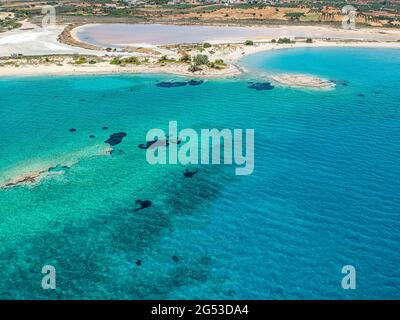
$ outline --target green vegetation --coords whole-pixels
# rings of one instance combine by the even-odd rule
[[[206,43],[203,44],[203,48],[209,48],[213,46],[211,44],[206,42]]]
[[[295,41],[293,41],[289,38],[285,38],[287,37],[283,38],[279,38],[277,43],[280,44],[286,44],[295,43]]]
[[[130,57],[122,59],[118,57],[114,57],[110,62],[110,64],[114,65],[118,65],[122,66],[128,64],[136,65],[140,65],[141,64],[140,60],[136,57]]]
[[[179,60],[181,62],[186,63],[190,63],[191,61],[191,57],[188,53],[184,52]]]
[[[167,63],[176,62],[176,60],[174,59],[169,58],[165,55],[163,55],[159,60],[158,62],[161,63]]]
[[[254,44],[255,43],[251,40],[246,40],[244,43],[244,45],[249,46],[253,46]]]
[[[214,61],[209,63],[208,65],[210,68],[219,69],[223,69],[227,66],[225,62],[221,59],[217,59]]]
[[[126,58],[121,61],[125,64],[141,65],[139,64],[141,64],[140,60],[136,57],[128,57],[130,58]]]
[[[207,55],[199,54],[194,57],[193,58],[193,62],[195,66],[206,65],[209,63],[209,60]]]
[[[291,19],[289,20],[295,21],[299,21],[302,16],[303,18],[304,14],[303,12],[290,12],[285,14],[285,17],[289,17]]]
[[[7,18],[1,19],[0,20],[0,31],[12,30],[13,29],[21,27],[22,25],[18,20],[17,18],[5,17]]]
[[[190,72],[194,72],[199,71],[202,69],[197,66],[193,64],[190,66],[189,65],[188,71]]]
[[[74,62],[76,64],[83,64],[87,63],[87,59],[85,57],[81,56],[81,57],[76,58]]]
[[[312,38],[307,38],[306,43],[313,43],[313,42]]]
[[[115,65],[121,65],[122,63],[120,59],[121,58],[116,57],[114,58],[110,61],[110,64]]]

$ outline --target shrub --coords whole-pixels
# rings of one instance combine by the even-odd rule
[[[247,40],[243,43],[245,44],[243,45],[250,46],[254,45],[254,42],[251,40]]]
[[[211,44],[206,42],[206,43],[203,44],[203,48],[209,48],[213,46]]]
[[[110,62],[110,64],[115,65],[121,65],[122,62],[121,61],[118,57],[114,57]]]
[[[191,61],[191,57],[188,53],[184,52],[181,57],[180,60],[182,62],[186,63],[190,63]]]
[[[276,43],[277,42],[276,39],[272,39],[271,42],[272,43]]]
[[[199,71],[202,69],[197,66],[193,64],[190,66],[189,65],[188,71],[190,72],[194,72]]]
[[[313,43],[313,42],[312,38],[307,38],[306,43]]]
[[[287,44],[294,43],[294,41],[291,41],[290,38],[279,38],[278,41],[279,44]]]
[[[193,61],[194,65],[198,66],[201,65],[205,65],[209,63],[208,57],[207,55],[199,54],[194,57],[193,56]]]
[[[87,62],[87,59],[84,57],[79,57],[75,60],[75,64],[83,64]]]
[[[226,67],[226,66],[225,62],[221,59],[217,59],[214,61],[209,63],[208,66],[211,68],[218,69],[222,69]]]
[[[164,56],[160,57],[159,62],[165,62],[167,60],[167,56],[166,55],[162,55]]]
[[[129,64],[140,65],[141,63],[137,57],[131,57],[123,59],[123,62],[127,64]]]
[[[176,60],[167,57],[167,55],[163,55],[159,60],[158,62],[160,63],[173,62]]]
[[[286,13],[285,16],[286,17],[290,18],[290,20],[295,21],[299,21],[302,16],[304,16],[304,13],[300,12],[288,12],[290,13]]]

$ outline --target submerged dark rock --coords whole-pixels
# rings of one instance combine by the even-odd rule
[[[160,82],[156,84],[157,87],[166,88],[179,87],[186,86],[187,84],[187,82],[175,81],[167,81],[163,82]]]
[[[57,165],[53,167],[50,167],[48,170],[49,173],[52,173],[65,172],[63,171],[67,170],[71,168],[69,166],[61,165]]]
[[[137,146],[142,149],[147,149],[152,145],[158,141],[158,139],[154,139],[156,140],[148,141],[146,143],[140,144]]]
[[[184,177],[191,178],[199,171],[196,170],[194,171],[190,171],[186,169],[184,173]]]
[[[253,89],[260,91],[265,90],[270,90],[274,89],[274,87],[270,82],[266,82],[260,83],[262,82],[258,82],[254,83],[250,83],[248,86],[248,88]]]
[[[102,127],[102,130],[106,130],[110,129],[106,126]]]
[[[89,138],[95,138],[95,135],[90,135]]]
[[[69,129],[70,132],[74,132],[78,131],[74,128]]]
[[[149,200],[137,200],[136,199],[135,204],[140,206],[140,207],[135,209],[134,212],[136,212],[140,210],[142,210],[151,206],[152,204],[153,203]]]
[[[361,93],[357,94],[358,97],[365,97],[365,95]]]
[[[140,259],[138,259],[135,264],[138,266],[141,266],[142,263]]]
[[[346,80],[331,80],[329,81],[337,85],[348,86],[350,82]]]
[[[187,82],[188,84],[188,85],[192,86],[196,86],[200,85],[204,83],[204,80],[191,80]]]
[[[172,255],[172,259],[175,263],[179,262],[180,259],[178,259],[180,258],[174,255],[173,257]]]
[[[180,139],[170,139],[167,135],[166,139],[157,139],[150,141],[145,142],[147,143],[139,144],[138,146],[139,148],[144,149],[160,147],[168,147],[171,143],[176,144],[178,145],[182,143],[182,140]]]
[[[120,144],[122,142],[123,138],[127,136],[127,134],[123,132],[119,132],[121,133],[115,133],[109,136],[111,137],[104,142],[107,143],[111,146],[114,146]]]

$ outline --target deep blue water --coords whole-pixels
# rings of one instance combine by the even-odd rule
[[[376,298],[391,299],[400,297],[400,161],[400,56],[397,50],[367,49],[294,49],[258,54],[242,61],[252,73],[244,78],[225,80],[210,80],[200,85],[169,88],[156,87],[157,81],[185,79],[168,76],[117,76],[30,78],[0,78],[0,183],[21,173],[62,165],[70,166],[63,175],[47,177],[34,186],[22,186],[0,190],[0,298],[47,298],[195,299],[329,299]],[[169,120],[177,120],[179,128],[255,128],[255,170],[251,176],[234,176],[234,166],[150,166],[138,145],[145,141],[147,131],[152,128],[167,129]],[[276,87],[272,90],[260,91],[248,89],[248,81],[258,81],[267,74],[278,72],[305,73],[340,81],[334,90],[324,91]],[[48,263],[57,268],[57,290],[48,292],[41,288],[41,269]],[[351,264],[357,269],[357,290],[341,289],[342,266]],[[128,133],[111,155],[101,155],[108,145],[103,142],[113,133]],[[152,207],[135,212],[137,198],[151,200]],[[192,178],[184,178],[185,167],[199,170]]]

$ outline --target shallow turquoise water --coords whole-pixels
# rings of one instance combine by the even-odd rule
[[[249,78],[208,81],[199,86],[161,88],[154,86],[158,80],[170,80],[172,76],[115,76],[0,79],[1,152],[0,165],[0,182],[21,172],[62,164],[71,166],[64,175],[50,176],[36,185],[0,190],[0,298],[121,298],[146,299],[183,298],[299,299],[400,298],[400,259],[398,253],[400,242],[400,111],[400,56],[397,50],[347,49],[297,49],[259,54],[242,61],[252,72]],[[196,166],[199,171],[192,179],[183,177],[184,165],[152,166],[147,164],[144,150],[138,148],[151,128],[167,128],[169,120],[178,120],[178,128],[254,128],[256,133],[255,170],[252,176],[234,176],[234,166]],[[248,81],[281,71],[309,73],[329,79],[348,81],[330,91],[300,90],[278,87],[270,91],[257,91],[246,88]],[[41,288],[41,269],[48,263],[57,268],[57,291],[46,291]],[[341,290],[341,267],[348,264],[355,265],[357,272],[357,290]],[[127,136],[115,149],[111,156],[99,155],[107,146],[104,142],[111,133],[126,132]],[[148,199],[153,202],[150,208],[135,212],[135,199]]]

